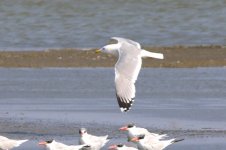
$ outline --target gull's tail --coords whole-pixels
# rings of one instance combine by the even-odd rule
[[[27,140],[20,140],[16,141],[16,147],[17,147],[24,143],[25,142],[29,141]]]
[[[158,59],[164,59],[164,55],[162,53],[158,53],[150,52],[146,50],[142,49],[141,52],[141,56],[144,57],[150,57]]]
[[[162,143],[162,147],[161,148],[163,149],[172,144],[178,142],[185,140],[183,139],[172,139],[168,140],[161,141]]]
[[[174,143],[179,142],[185,140],[183,139],[175,139],[170,143]]]

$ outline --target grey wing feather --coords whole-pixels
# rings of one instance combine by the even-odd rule
[[[139,49],[141,49],[141,45],[139,43],[129,39],[118,37],[112,37],[111,39],[117,40],[117,41],[121,43],[126,42],[135,46]]]
[[[127,79],[122,77],[121,78],[117,78],[115,81],[116,87],[116,95],[119,106],[122,112],[123,111],[128,111],[132,105],[133,101],[134,103],[135,95],[135,87],[134,83],[133,83]]]
[[[116,95],[120,109],[122,110],[120,111],[128,111],[132,105],[133,102],[135,98],[135,85],[134,85],[140,70],[142,62],[140,55],[139,56],[140,52],[135,46],[132,46],[128,44],[122,44],[122,45],[121,49],[120,47],[119,58],[115,66],[115,79],[116,91]]]

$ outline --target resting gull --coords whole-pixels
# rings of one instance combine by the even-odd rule
[[[25,142],[29,141],[27,140],[18,140],[10,139],[6,137],[2,136],[0,136],[0,150],[10,150],[16,147],[18,147]]]
[[[87,129],[85,128],[80,128],[79,132],[80,136],[79,143],[82,144],[86,144],[90,146],[90,150],[99,150],[110,140],[106,138],[108,138],[108,135],[102,136],[98,136],[92,135],[87,133]]]
[[[142,62],[142,58],[146,57],[150,57],[159,59],[163,59],[164,58],[163,54],[159,53],[150,52],[143,49],[142,49],[140,44],[132,40],[118,37],[112,37],[111,40],[115,40],[118,42],[115,44],[110,44],[105,46],[98,50],[96,50],[97,54],[99,52],[103,52],[107,53],[112,54],[118,57],[117,63],[115,65],[115,81],[116,95],[119,106],[122,112],[127,112],[131,107],[134,101],[135,97],[135,83],[136,81],[141,68]]]
[[[140,136],[132,138],[130,141],[135,143],[137,144],[137,148],[140,150],[162,150],[169,146],[170,145],[177,142],[183,141],[185,139],[173,139],[165,140],[153,139],[153,137],[151,137],[144,135],[140,135]]]
[[[37,143],[40,145],[46,146],[44,147],[48,150],[78,150],[85,149],[91,146],[87,145],[68,145],[58,142],[54,140],[46,140],[48,141],[44,141]]]

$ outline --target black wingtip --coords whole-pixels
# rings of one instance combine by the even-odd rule
[[[120,107],[121,112],[127,112],[131,109],[130,108],[126,108]]]
[[[185,140],[183,139],[176,139],[173,141],[171,142],[174,143],[179,142]]]
[[[117,99],[121,112],[128,112],[130,110],[133,103],[135,99],[136,98],[131,98],[130,100],[125,100],[124,102],[124,99],[120,97],[116,94]],[[127,101],[128,103],[125,102]]]

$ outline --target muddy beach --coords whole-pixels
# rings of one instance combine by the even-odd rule
[[[31,149],[33,150],[44,149],[36,144],[41,140],[46,139],[54,139],[69,144],[77,144],[78,138],[78,128],[85,127],[89,129],[90,133],[101,135],[109,134],[111,140],[107,145],[118,143],[126,143],[130,145],[125,138],[125,134],[118,131],[119,127],[131,122],[157,133],[166,133],[172,138],[186,138],[183,142],[170,146],[168,150],[210,150],[214,149],[221,150],[225,150],[226,128],[225,119],[226,101],[225,103],[226,92],[226,68],[222,67],[194,68],[142,68],[136,85],[137,89],[137,97],[132,109],[129,113],[121,113],[115,98],[114,87],[114,68],[61,68],[0,68],[0,73],[1,77],[0,84],[0,130],[2,135],[12,138],[21,139],[27,138],[31,140],[17,149],[20,150]]]
[[[96,54],[95,49],[87,50],[76,49],[72,48],[66,49],[52,49],[37,51],[0,51],[0,67],[27,67],[31,68],[33,67],[37,68],[50,67],[111,67],[116,63],[116,58],[113,56],[105,54]],[[145,47],[143,48],[155,52],[160,52],[164,54],[165,58],[164,60],[148,59],[144,59],[143,64],[144,67],[152,67],[175,68],[182,68],[205,67],[221,67],[226,66],[226,47],[222,46],[174,46],[170,47]]]

